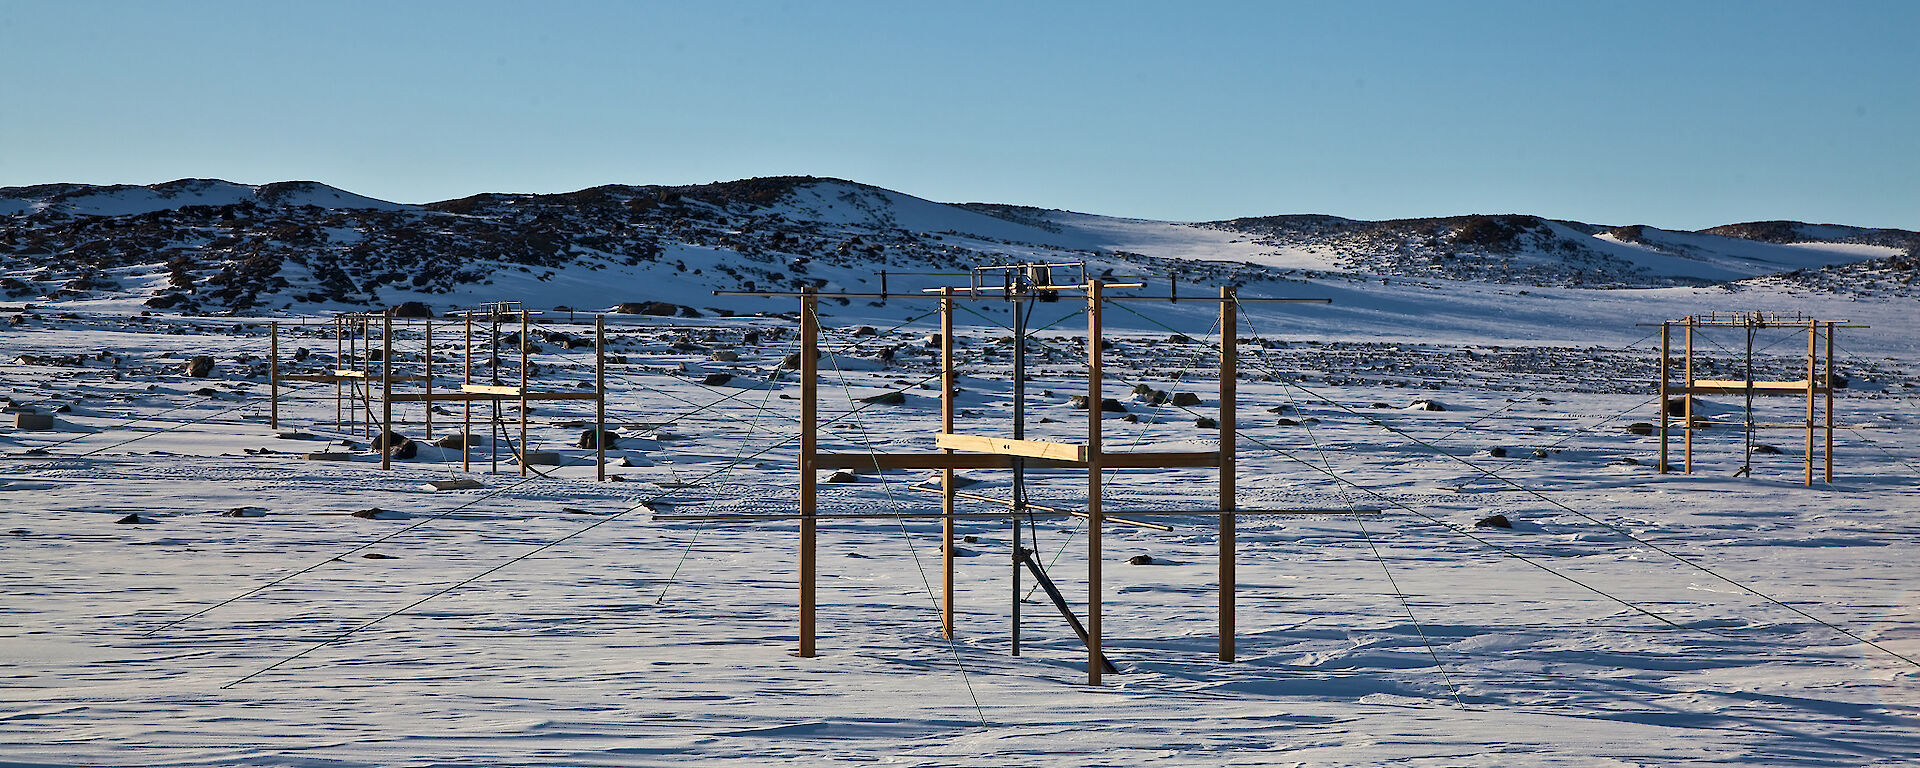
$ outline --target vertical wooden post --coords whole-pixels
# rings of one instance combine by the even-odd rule
[[[595,421],[596,467],[596,481],[606,481],[606,456],[605,391],[605,367],[606,363],[605,342],[604,315],[597,315],[595,319],[596,340],[595,345],[596,362],[595,373],[595,397],[596,417]]]
[[[530,450],[528,443],[528,411],[529,401],[526,396],[529,385],[529,338],[530,328],[529,315],[525,307],[521,305],[520,310],[521,328],[519,336],[520,356],[519,413],[519,458],[520,476],[528,475],[528,458]]]
[[[424,409],[424,440],[428,443],[433,442],[433,411],[434,405],[431,397],[433,390],[433,344],[432,323],[431,319],[425,319],[423,349],[424,369],[423,373],[425,390],[428,397],[423,403]]]
[[[366,411],[366,420],[363,426],[363,436],[371,438],[373,434],[373,412],[371,406],[371,383],[364,376],[360,379],[361,393],[361,407]],[[360,319],[361,329],[361,348],[365,351],[365,355],[370,357],[373,349],[371,342],[371,319],[363,315]],[[371,375],[373,368],[370,360],[363,360],[361,367],[362,374]],[[383,355],[383,364],[386,359]]]
[[[1235,657],[1236,507],[1237,345],[1237,326],[1236,297],[1233,287],[1223,285],[1220,290],[1221,356],[1219,391],[1219,553],[1219,659],[1230,663]]]
[[[1670,376],[1670,339],[1671,321],[1663,321],[1661,325],[1658,397],[1659,433],[1659,448],[1657,473],[1664,474],[1669,473],[1669,439],[1670,431],[1669,404],[1670,392],[1669,388]]]
[[[799,657],[810,658],[815,656],[816,547],[817,479],[816,465],[817,437],[817,297],[809,286],[802,295],[800,360],[801,396],[801,443],[799,453],[800,484],[799,599]]]
[[[472,400],[463,400],[462,468],[463,472],[471,472]],[[472,310],[464,312],[463,372],[462,385],[471,384],[473,363],[472,354]]]
[[[1693,407],[1694,403],[1693,390],[1695,383],[1693,363],[1695,316],[1689,315],[1686,319],[1684,346],[1684,381],[1685,385],[1683,415],[1683,472],[1690,475],[1693,469],[1692,450],[1694,423]]]
[[[279,322],[270,322],[270,360],[269,369],[270,391],[270,429],[279,429],[278,406],[279,382],[279,371],[278,338]]]
[[[1088,286],[1088,436],[1087,454],[1088,484],[1087,512],[1088,516],[1088,605],[1087,612],[1088,685],[1101,685],[1103,655],[1101,651],[1102,551],[1102,527],[1104,519],[1101,501],[1102,445],[1101,427],[1103,391],[1101,314],[1103,302],[1101,281],[1095,278]]]
[[[381,468],[388,471],[391,467],[392,445],[390,435],[393,435],[391,390],[392,386],[391,371],[393,346],[391,333],[392,327],[392,317],[389,313],[383,317],[383,330],[382,334],[383,352],[380,371],[382,387],[382,413],[380,429],[381,451]]]
[[[340,317],[336,316],[333,323],[336,337],[336,354],[334,360],[334,369],[344,369],[343,353],[344,355],[343,328]],[[335,379],[335,404],[336,408],[335,423],[335,430],[340,432],[343,428],[343,381]]]
[[[942,528],[943,544],[942,625],[944,637],[954,638],[955,620],[955,524],[956,480],[954,468],[948,467],[942,470]],[[954,373],[953,287],[941,288],[940,312],[941,390],[942,433],[951,433],[955,430]],[[943,448],[943,453],[952,454],[953,450]],[[1019,546],[1017,538],[1012,544]]]
[[[1833,481],[1834,361],[1834,336],[1836,324],[1830,320],[1827,324],[1825,347],[1826,390],[1824,416],[1824,431],[1825,449],[1823,453],[1824,459],[1824,481],[1830,485]]]
[[[1817,320],[1809,319],[1807,327],[1808,338],[1807,349],[1807,369],[1805,447],[1805,486],[1812,487],[1814,471],[1816,401],[1817,379],[1818,327]]]

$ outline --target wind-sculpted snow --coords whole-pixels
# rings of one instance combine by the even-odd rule
[[[618,317],[611,325],[608,418],[620,438],[606,469],[621,482],[593,483],[592,451],[574,448],[592,404],[553,402],[532,412],[529,446],[563,459],[527,480],[483,443],[467,475],[455,450],[431,448],[383,473],[362,429],[338,428],[329,385],[288,386],[279,434],[265,426],[265,323],[62,307],[12,313],[0,390],[10,406],[54,415],[53,431],[0,430],[0,762],[9,765],[752,765],[866,762],[932,766],[1229,765],[1634,766],[1709,763],[1762,766],[1902,766],[1920,752],[1920,670],[1887,652],[1920,657],[1917,371],[1906,300],[1810,296],[1757,285],[1735,296],[1823,311],[1849,308],[1879,326],[1843,335],[1839,435],[1836,485],[1800,486],[1799,432],[1764,433],[1785,452],[1759,455],[1743,477],[1738,429],[1698,432],[1695,475],[1656,473],[1656,439],[1624,428],[1654,418],[1654,347],[1625,321],[1726,297],[1725,293],[1519,290],[1401,279],[1345,283],[1347,304],[1373,302],[1304,333],[1315,306],[1246,305],[1238,429],[1240,507],[1379,510],[1362,516],[1248,516],[1239,523],[1238,659],[1215,659],[1215,520],[1202,515],[1160,517],[1172,533],[1106,525],[1105,650],[1121,669],[1098,690],[1083,685],[1085,652],[1042,596],[1026,595],[1022,655],[1008,655],[1009,537],[1005,521],[960,522],[957,637],[940,637],[938,520],[881,518],[820,524],[820,657],[795,659],[795,522],[699,523],[674,516],[794,511],[798,383],[781,362],[798,347],[788,299],[762,300],[763,317]],[[938,366],[923,303],[829,306],[820,440],[828,451],[932,451]],[[1103,419],[1107,450],[1208,450],[1218,432],[1194,421],[1215,414],[1210,308],[1141,304],[1108,353],[1108,391],[1126,410]],[[1032,347],[1031,437],[1083,440],[1080,318],[1063,302],[1046,306]],[[988,303],[961,317],[962,430],[995,435],[1007,429],[1012,344]],[[1108,514],[1210,507],[1215,480],[1208,470],[1128,470],[1106,480]],[[822,514],[937,511],[925,472],[892,472],[821,484]],[[592,353],[551,339],[584,335],[586,316],[540,315],[537,386],[573,389],[592,379]],[[1076,610],[1084,611],[1085,529],[1057,518],[1037,526],[1040,556]],[[1631,334],[1605,344],[1519,341],[1467,317],[1534,301],[1573,337]],[[316,371],[337,363],[321,318],[280,317],[289,370]],[[1036,471],[1035,502],[1077,509],[1084,475]],[[1008,495],[1008,473],[979,470],[969,493]],[[1730,351],[1702,338],[1701,370],[1726,371]],[[395,429],[425,439],[422,409],[400,406]],[[1431,320],[1389,339],[1397,303]],[[1789,376],[1793,349],[1763,351],[1764,372]],[[436,372],[457,382],[459,349],[442,345]],[[1736,398],[1706,398],[1698,408],[1718,418],[1738,410]],[[179,373],[193,354],[215,358],[208,379]],[[480,489],[430,492],[427,480],[477,479]],[[419,326],[411,325],[398,362],[417,363]],[[458,405],[435,415],[436,436],[459,427]],[[344,463],[297,459],[324,448],[351,455]],[[1153,391],[1195,394],[1200,406],[1174,406]],[[1772,403],[1765,418],[1792,418],[1794,403]],[[1474,526],[1499,513],[1512,529]]]

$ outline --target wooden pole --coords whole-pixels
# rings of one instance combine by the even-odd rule
[[[523,305],[520,309],[521,328],[519,336],[520,357],[519,438],[519,458],[520,476],[528,475],[528,407],[529,403],[526,394],[529,383],[529,338],[530,328],[529,315]]]
[[[1219,387],[1219,531],[1219,659],[1230,663],[1235,657],[1236,517],[1235,457],[1237,416],[1237,317],[1233,287],[1222,285],[1220,306],[1221,338],[1221,363]]]
[[[1685,397],[1683,411],[1683,472],[1691,475],[1693,470],[1692,449],[1694,425],[1693,412],[1694,401],[1693,390],[1695,384],[1693,359],[1694,355],[1694,338],[1695,316],[1689,315],[1686,319],[1684,361]]]
[[[279,369],[278,340],[279,322],[270,322],[270,360],[269,369],[270,391],[270,428],[277,430],[279,426],[279,409],[278,405],[279,383]]]
[[[344,355],[343,328],[340,317],[336,316],[333,323],[336,337],[336,353],[333,365],[337,368],[344,368],[343,353]],[[335,404],[336,408],[335,423],[335,430],[340,432],[343,428],[343,382],[335,380]]]
[[[595,406],[596,410],[595,431],[597,481],[606,481],[605,394],[605,367],[606,363],[605,342],[604,315],[597,315],[595,319],[596,340],[595,345],[596,362],[595,375]]]
[[[1825,392],[1824,428],[1825,449],[1823,453],[1824,459],[1824,481],[1830,485],[1833,481],[1833,465],[1834,373],[1834,336],[1836,324],[1830,320],[1827,324],[1825,347],[1825,367],[1826,373]]]
[[[942,470],[942,525],[943,547],[942,624],[944,636],[951,639],[954,635],[955,621],[955,531],[956,475],[951,467]],[[941,391],[942,433],[953,433],[955,428],[955,405],[953,391],[955,385],[953,323],[953,289],[949,286],[941,289],[940,309],[941,313]],[[943,453],[952,454],[953,449],[943,449]],[[1017,537],[1013,546],[1019,546]]]
[[[1807,370],[1805,448],[1805,485],[1811,487],[1813,483],[1816,421],[1817,355],[1818,326],[1817,321],[1809,319],[1807,327],[1808,338],[1807,349]]]
[[[392,346],[392,318],[390,313],[383,317],[383,330],[382,337],[383,347],[382,364],[380,369],[382,388],[382,415],[380,428],[381,452],[381,466],[383,470],[391,470],[392,439],[393,429],[392,425],[391,376]]]
[[[799,454],[801,513],[799,551],[799,657],[810,658],[815,656],[816,547],[817,481],[815,468],[817,447],[817,299],[810,287],[802,298],[800,362],[801,394],[801,444]]]
[[[433,340],[431,319],[425,320],[423,347],[425,391],[429,399],[423,402],[424,412],[424,440],[430,444],[433,439],[433,402],[430,397],[433,390]]]
[[[462,468],[462,472],[471,472],[472,401],[463,401]],[[472,334],[472,313],[470,309],[464,316],[463,371],[462,384],[472,384],[472,369],[473,365],[472,352],[473,343]]]
[[[1660,475],[1669,473],[1669,436],[1670,432],[1669,403],[1670,334],[1671,324],[1668,320],[1661,324],[1658,396],[1659,398],[1659,449],[1657,471]]]
[[[371,438],[373,434],[373,414],[371,406],[371,384],[364,377],[360,380],[361,392],[361,400],[360,407],[364,409],[366,414],[366,420],[363,426],[363,436]],[[366,356],[370,357],[373,348],[371,344],[371,323],[369,318],[362,316],[359,321],[362,327],[361,346]],[[372,374],[371,360],[362,360],[361,371],[366,374]],[[383,365],[385,359],[383,355]]]
[[[1101,684],[1102,663],[1101,586],[1102,531],[1103,515],[1101,502],[1102,404],[1102,283],[1097,279],[1090,282],[1088,292],[1088,427],[1087,465],[1088,473],[1088,603],[1087,614],[1088,684],[1095,687]]]

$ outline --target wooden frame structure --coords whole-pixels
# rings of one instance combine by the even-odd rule
[[[1750,474],[1754,431],[1764,429],[1793,429],[1805,431],[1804,485],[1813,486],[1817,454],[1824,460],[1823,482],[1833,483],[1834,379],[1834,334],[1838,328],[1862,328],[1839,321],[1825,321],[1798,314],[1755,312],[1697,315],[1660,322],[1661,347],[1658,380],[1660,406],[1658,473],[1665,474],[1672,470],[1669,462],[1671,423],[1677,418],[1682,426],[1682,472],[1692,474],[1694,430],[1718,425],[1742,427],[1746,435],[1746,458],[1738,474]],[[1805,378],[1791,381],[1755,380],[1753,366],[1755,332],[1769,328],[1801,328],[1806,335]],[[1740,379],[1699,379],[1695,377],[1695,333],[1712,328],[1739,328],[1745,333],[1745,376]],[[1804,421],[1764,423],[1754,420],[1754,398],[1767,396],[1801,396],[1805,398]],[[1744,397],[1743,422],[1711,422],[1695,416],[1694,405],[1696,395],[1739,395]],[[1677,327],[1684,330],[1684,348],[1678,386],[1673,377],[1672,331]],[[1685,397],[1678,417],[1670,404],[1673,396]],[[1815,437],[1824,434],[1823,451]]]
[[[958,374],[953,347],[953,312],[955,300],[1010,297],[983,287],[926,289],[940,298],[942,426],[936,440],[939,453],[822,454],[818,449],[819,294],[812,290],[797,292],[740,292],[735,295],[798,296],[801,300],[799,367],[801,394],[798,572],[799,618],[797,657],[814,657],[817,652],[817,523],[822,519],[847,519],[896,515],[819,515],[816,474],[821,470],[937,469],[941,471],[942,569],[942,628],[947,637],[953,636],[955,611],[955,519],[962,517],[1015,517],[1033,512],[1017,509],[984,515],[956,513],[955,469],[1012,469],[1020,466],[1086,469],[1087,499],[1085,514],[1051,510],[1047,516],[1083,516],[1088,529],[1087,618],[1084,628],[1069,614],[1088,651],[1087,684],[1100,685],[1103,670],[1112,668],[1102,653],[1102,529],[1108,520],[1164,530],[1164,526],[1107,516],[1102,505],[1102,471],[1115,468],[1213,468],[1217,474],[1219,507],[1212,510],[1189,510],[1161,514],[1217,515],[1219,528],[1218,656],[1223,662],[1235,659],[1235,520],[1240,514],[1325,513],[1333,510],[1243,510],[1236,507],[1235,482],[1237,343],[1237,307],[1241,302],[1328,303],[1326,299],[1238,299],[1232,287],[1221,287],[1218,296],[1186,299],[1219,302],[1222,332],[1217,451],[1107,453],[1102,442],[1103,362],[1102,308],[1106,302],[1120,300],[1171,300],[1167,297],[1107,295],[1106,289],[1144,287],[1141,283],[1111,284],[1083,277],[1081,283],[1029,285],[1057,297],[1061,291],[1083,293],[1087,303],[1087,443],[1075,444],[955,433],[954,388]],[[675,516],[679,519],[744,519],[751,516]],[[1050,582],[1042,581],[1066,613]],[[792,519],[776,514],[759,519]],[[1008,504],[1004,499],[972,499]],[[1016,561],[1023,554],[1014,541]]]
[[[490,402],[496,407],[489,424],[499,425],[498,405],[504,401],[518,402],[519,439],[515,452],[521,476],[528,474],[528,403],[537,401],[592,400],[595,405],[596,480],[605,481],[605,377],[606,355],[605,316],[595,315],[595,386],[592,390],[542,391],[531,387],[531,317],[543,313],[525,310],[518,301],[483,303],[479,309],[462,311],[462,382],[457,390],[436,392],[433,365],[433,319],[423,319],[422,374],[406,375],[394,373],[393,319],[392,312],[346,313],[334,317],[337,366],[322,374],[282,374],[279,369],[279,322],[271,323],[269,374],[272,428],[279,428],[279,386],[282,381],[327,382],[335,383],[336,427],[341,426],[342,388],[360,385],[356,395],[368,413],[365,430],[372,435],[373,381],[378,381],[383,433],[393,424],[392,405],[397,402],[425,402],[424,440],[433,441],[433,402],[459,402],[463,403],[462,472],[471,472],[473,402]],[[500,376],[499,324],[518,320],[518,383],[508,385]],[[490,374],[485,382],[474,382],[476,347],[484,346],[486,365]],[[378,371],[374,371],[372,326],[379,322],[381,350]],[[475,319],[490,323],[483,345],[475,345]],[[422,383],[423,392],[393,392],[394,383]],[[391,469],[390,452],[382,450],[382,469]],[[337,364],[352,360],[354,367]],[[497,472],[497,449],[493,469]]]

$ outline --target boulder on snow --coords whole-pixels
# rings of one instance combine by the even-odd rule
[[[1513,527],[1511,521],[1502,514],[1496,514],[1474,522],[1474,527],[1490,527],[1508,529]]]
[[[617,447],[619,437],[614,431],[589,429],[582,432],[577,442],[577,447],[584,449],[597,449],[602,448],[611,449]]]
[[[388,309],[388,314],[392,317],[410,319],[431,319],[433,315],[431,308],[422,302],[416,301],[407,301]]]
[[[434,441],[434,445],[442,448],[455,449],[464,449],[470,446],[484,443],[484,438],[474,435],[459,433],[445,435]]]
[[[214,366],[214,360],[211,356],[203,355],[191,357],[182,367],[184,372],[187,376],[197,378],[205,378],[209,376]]]

